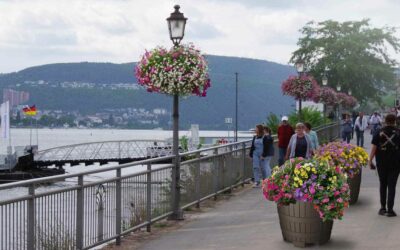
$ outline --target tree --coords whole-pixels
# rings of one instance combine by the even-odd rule
[[[372,28],[369,23],[369,19],[365,19],[361,21],[348,21],[342,23],[330,20],[318,23],[312,22],[307,23],[300,31],[302,35],[298,42],[300,48],[293,52],[290,62],[293,63],[300,59],[304,60],[309,72],[320,82],[325,69],[327,68],[328,86],[335,88],[339,83],[342,87],[342,90],[346,91],[351,89],[353,94],[359,101],[364,102],[370,99],[379,101],[380,97],[384,90],[393,88],[395,81],[395,77],[393,69],[396,65],[396,61],[392,59],[388,51],[388,47],[396,53],[400,51],[400,40],[395,36],[396,28],[390,27],[376,28]]]

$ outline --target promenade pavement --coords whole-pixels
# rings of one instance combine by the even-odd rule
[[[189,222],[179,229],[162,235],[157,239],[152,240],[140,246],[140,250],[207,250],[216,249],[220,250],[245,249],[257,250],[276,249],[296,249],[293,245],[283,241],[280,228],[276,206],[273,202],[265,201],[260,189],[249,189],[220,204],[216,208],[201,214],[194,220]],[[375,172],[369,169],[364,169],[362,179],[362,185],[358,203],[348,208],[342,221],[335,221],[330,242],[322,246],[312,246],[311,249],[381,249],[400,249],[400,217],[389,218],[377,215],[379,207],[378,178]],[[370,151],[371,136],[366,133],[365,138],[366,150]],[[395,210],[400,213],[400,194],[395,205]]]

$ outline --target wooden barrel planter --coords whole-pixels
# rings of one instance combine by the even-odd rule
[[[350,190],[350,202],[348,202],[352,205],[355,204],[358,200],[360,189],[361,182],[362,176],[362,170],[361,167],[359,173],[352,178],[350,179],[349,177],[348,182]]]
[[[285,206],[278,207],[279,220],[284,241],[293,243],[297,247],[305,247],[310,244],[316,244],[321,245],[329,241],[333,224],[333,221],[323,222],[318,213],[311,203],[301,202],[297,202],[296,204],[292,204]]]

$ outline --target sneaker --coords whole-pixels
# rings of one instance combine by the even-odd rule
[[[386,216],[389,217],[394,217],[398,215],[392,210],[391,210],[387,212]]]
[[[259,183],[254,183],[253,186],[253,188],[257,188],[260,187],[260,183],[258,182]]]
[[[379,215],[386,215],[387,212],[385,208],[381,208],[378,212]]]

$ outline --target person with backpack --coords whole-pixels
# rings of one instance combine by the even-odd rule
[[[392,114],[388,114],[385,118],[386,125],[376,133],[374,135],[372,141],[372,146],[370,154],[369,165],[372,170],[376,168],[379,176],[380,188],[380,199],[381,207],[378,212],[379,215],[385,215],[389,217],[393,217],[397,214],[393,211],[397,181],[400,173],[400,131],[395,126],[396,116]],[[372,162],[375,156],[376,166]]]
[[[252,158],[253,166],[254,185],[252,186],[255,188],[260,187],[261,182],[261,178],[263,179],[267,178],[270,174],[270,167],[266,164],[270,164],[266,159],[271,152],[269,151],[270,147],[273,143],[272,137],[264,134],[264,125],[258,124],[255,129],[256,134],[253,138],[252,143],[250,150],[250,158]]]

